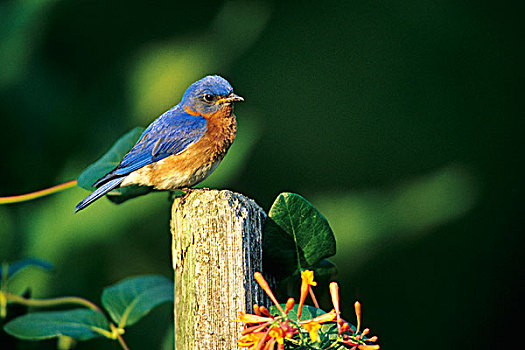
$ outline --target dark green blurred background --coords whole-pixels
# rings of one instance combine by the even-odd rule
[[[182,2],[168,1],[3,1],[0,5],[0,114],[2,119],[0,196],[29,192],[73,179],[125,132],[137,125],[145,126],[178,101],[186,86],[211,72],[225,76],[247,101],[235,107],[239,125],[238,138],[222,165],[203,185],[239,191],[253,198],[267,210],[278,192],[291,191],[304,195],[326,215],[336,233],[338,252],[334,260],[339,265],[344,317],[353,321],[353,302],[357,297],[363,305],[363,323],[378,335],[383,349],[495,349],[516,345],[519,329],[512,319],[521,319],[523,220],[523,104],[520,98],[524,80],[523,2],[487,1],[432,1],[428,0],[311,2],[247,1]],[[116,206],[104,199],[75,216],[72,207],[88,193],[79,188],[31,202],[0,207],[0,260],[11,261],[28,256],[45,258],[57,266],[52,276],[36,270],[17,281],[20,289],[29,283],[38,297],[76,294],[98,302],[102,288],[130,275],[158,272],[171,277],[169,220],[170,204],[165,193],[153,194]],[[170,320],[170,306],[164,306],[126,332],[131,349],[161,348]],[[78,345],[78,349],[114,349],[118,346],[101,340]],[[55,348],[53,341],[44,344],[24,343],[19,349]]]

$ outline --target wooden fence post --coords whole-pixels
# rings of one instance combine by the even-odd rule
[[[262,227],[266,214],[254,201],[240,194],[225,190],[194,190],[185,200],[176,197],[172,209],[171,233],[173,237],[172,248],[175,288],[174,315],[175,337],[175,350],[198,349],[237,349],[237,339],[242,329],[243,323],[233,321],[237,316],[238,311],[251,311],[254,303],[261,304],[264,299],[263,292],[254,280],[252,275],[256,271],[262,271]]]

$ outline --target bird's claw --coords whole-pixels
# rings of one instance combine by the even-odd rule
[[[180,205],[183,205],[189,196],[195,189],[189,188],[182,188],[181,191],[185,192],[185,194],[180,197]]]

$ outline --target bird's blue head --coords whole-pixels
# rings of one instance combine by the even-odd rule
[[[226,106],[231,106],[232,102],[241,101],[245,99],[233,93],[233,89],[229,82],[220,76],[215,75],[213,76],[207,76],[192,84],[184,93],[181,103],[184,109],[188,109],[193,113],[205,116],[214,114],[220,109]]]

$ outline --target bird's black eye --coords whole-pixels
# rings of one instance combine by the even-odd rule
[[[205,94],[203,97],[203,99],[207,102],[213,102],[214,98],[214,96],[210,94]]]

